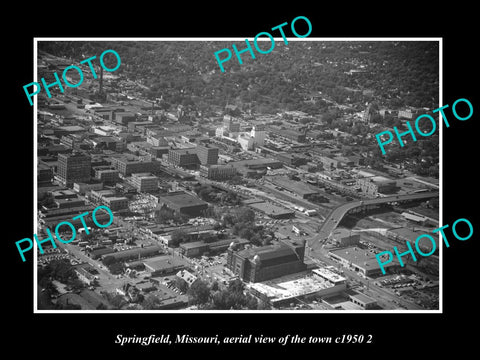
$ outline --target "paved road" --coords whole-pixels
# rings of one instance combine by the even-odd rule
[[[99,279],[98,279],[101,290],[113,291],[117,287],[121,286],[125,281],[125,279],[118,279],[108,271],[101,267],[97,261],[93,260],[82,252],[77,246],[70,244],[59,244],[59,246],[64,248],[68,250],[70,254],[73,254],[76,258],[93,266],[99,273]]]
[[[400,202],[413,200],[433,198],[439,196],[439,192],[423,192],[421,193],[402,195],[398,195],[380,198],[364,200],[362,201],[355,201],[344,204],[334,209],[326,218],[324,222],[321,226],[318,233],[313,240],[311,246],[317,247],[322,245],[341,221],[346,214],[351,210],[358,207],[372,205],[382,204],[392,202]]]

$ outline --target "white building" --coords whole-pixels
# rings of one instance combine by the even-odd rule
[[[215,136],[218,137],[223,137],[224,133],[224,128],[222,127],[218,127],[217,129],[216,127]]]
[[[256,146],[263,146],[265,143],[265,138],[266,134],[265,129],[263,125],[255,125],[252,129],[250,134],[251,138],[253,138],[255,147]]]
[[[240,134],[237,139],[238,143],[239,143],[243,150],[253,150],[254,146],[254,139],[250,136],[247,134]]]

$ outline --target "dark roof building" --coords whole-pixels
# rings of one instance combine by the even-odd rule
[[[151,273],[151,276],[164,276],[172,274],[184,269],[188,266],[188,262],[177,256],[165,255],[161,255],[141,261],[137,261],[127,264],[128,267],[135,267],[141,263],[146,270]]]
[[[88,155],[84,155],[80,153],[76,153],[72,154],[58,154],[58,161],[57,176],[61,183],[68,187],[72,186],[74,182],[86,182],[90,180],[91,164],[91,157]]]
[[[268,168],[273,169],[277,169],[282,167],[283,163],[279,160],[268,158],[261,158],[255,159],[242,160],[228,163],[237,169],[237,172],[244,176],[248,177],[253,176],[256,174],[265,174]]]
[[[200,164],[200,160],[197,154],[197,148],[186,148],[184,149],[170,149],[168,153],[168,160],[171,164],[182,167],[190,169],[194,169],[198,168]]]
[[[177,212],[191,216],[199,216],[202,212],[208,208],[208,203],[194,196],[184,192],[174,192],[159,196],[159,203],[158,210],[163,206],[165,206]]]
[[[276,278],[305,270],[306,266],[304,262],[305,245],[305,241],[283,241],[278,244],[265,246],[256,248],[247,248],[243,250],[237,251],[234,243],[228,248],[227,263],[227,267],[244,281],[249,282],[260,282]]]
[[[126,261],[134,259],[138,259],[151,257],[157,255],[161,253],[161,248],[156,245],[145,247],[139,247],[127,250],[115,252],[114,253],[106,254],[102,256],[102,260],[108,256],[112,256],[117,261]]]
[[[270,177],[270,180],[273,184],[282,188],[294,194],[295,194],[304,199],[308,199],[311,195],[319,194],[319,189],[316,189],[303,182],[291,180],[285,177],[280,176]]]

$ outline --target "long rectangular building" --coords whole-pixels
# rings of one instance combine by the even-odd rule
[[[360,273],[366,276],[376,276],[382,274],[379,264],[374,254],[365,249],[357,247],[342,248],[344,249],[333,250],[329,252],[329,256],[344,266]],[[383,265],[387,272],[391,269],[399,266],[398,262],[394,259],[392,262]],[[406,261],[405,257],[404,261]]]
[[[291,180],[285,177],[276,176],[269,179],[273,184],[301,197],[301,198],[306,199],[313,195],[321,193],[320,191],[300,181]]]
[[[139,259],[152,257],[157,255],[161,253],[161,248],[157,245],[150,246],[144,247],[139,247],[127,250],[115,252],[113,253],[102,255],[102,261],[105,257],[109,256],[113,257],[117,261],[126,261],[135,259]]]

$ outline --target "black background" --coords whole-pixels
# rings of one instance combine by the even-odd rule
[[[3,203],[3,257],[4,262],[3,325],[7,331],[3,341],[19,353],[31,348],[38,357],[80,355],[98,357],[103,355],[146,354],[159,356],[176,355],[186,351],[198,356],[217,353],[224,357],[244,353],[255,357],[257,352],[293,356],[304,353],[317,358],[327,354],[340,354],[344,352],[377,354],[383,356],[400,354],[404,356],[432,355],[450,348],[463,354],[475,343],[475,315],[478,307],[474,293],[477,287],[475,267],[477,260],[479,227],[478,216],[473,210],[478,197],[476,187],[478,162],[475,150],[477,122],[480,110],[477,92],[472,91],[478,81],[477,40],[473,32],[477,25],[472,6],[456,2],[445,7],[419,7],[419,3],[398,3],[385,2],[379,7],[361,2],[354,5],[344,3],[328,6],[320,2],[314,5],[296,6],[292,4],[266,6],[262,9],[242,3],[203,4],[192,7],[185,2],[175,9],[164,4],[114,3],[101,7],[93,2],[68,6],[49,2],[49,5],[6,11],[5,18],[18,19],[12,23],[2,23],[5,47],[2,58],[4,75],[3,94]],[[33,108],[28,105],[22,86],[33,81],[33,37],[220,37],[235,36],[250,37],[301,15],[308,17],[314,30],[309,37],[443,37],[443,104],[451,104],[459,98],[468,98],[474,106],[473,117],[463,123],[452,118],[449,129],[443,128],[443,224],[451,224],[458,218],[467,218],[474,224],[475,234],[466,242],[451,240],[449,249],[444,248],[443,269],[443,314],[192,314],[33,314],[33,258],[27,254],[27,261],[22,263],[14,242],[33,235]],[[120,346],[113,343],[118,335],[178,334],[231,336],[248,335],[283,336],[290,333],[305,336],[340,336],[344,334],[372,334],[374,341],[368,345],[254,345],[154,345],[143,347],[139,345]]]

